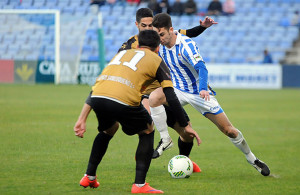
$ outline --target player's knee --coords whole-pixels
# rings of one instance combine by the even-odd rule
[[[231,125],[229,126],[223,127],[223,128],[222,132],[226,135],[231,138],[236,138],[238,134],[238,131]]]
[[[151,96],[151,94],[149,98],[149,103],[150,107],[156,107],[162,105],[162,103],[160,102],[162,102],[160,98],[158,98],[160,97],[155,95]]]
[[[104,131],[104,133],[110,135],[110,136],[114,136],[114,135],[117,131],[119,127],[119,123],[117,121],[113,126],[108,129]]]
[[[165,103],[165,97],[162,91],[163,90],[156,90],[152,92],[149,97],[149,103],[150,107],[156,107],[161,105]]]
[[[151,124],[147,124],[147,126],[148,128],[140,132],[139,135],[146,134],[152,134],[150,133],[154,132],[154,124],[153,123]]]

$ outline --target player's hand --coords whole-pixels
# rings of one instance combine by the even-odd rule
[[[205,90],[201,90],[199,95],[200,95],[201,98],[205,99],[205,101],[209,101],[210,100],[210,96],[209,92]]]
[[[206,28],[207,28],[213,25],[214,24],[218,24],[218,22],[216,22],[211,18],[207,16],[206,16],[204,20],[203,21],[200,19],[199,23],[200,21],[200,26],[202,26]]]
[[[199,146],[202,142],[199,136],[195,130],[193,129],[192,128],[190,125],[186,125],[188,126],[184,127],[184,131],[191,137],[195,137],[197,141],[197,145]]]
[[[77,121],[73,129],[74,129],[75,135],[81,138],[83,138],[83,136],[86,131],[86,123],[81,121]]]

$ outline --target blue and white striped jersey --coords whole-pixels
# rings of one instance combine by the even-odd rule
[[[170,49],[165,46],[160,45],[159,54],[164,61],[167,65],[169,67],[174,87],[182,91],[189,93],[195,94],[199,94],[199,88],[201,87],[199,83],[199,75],[200,73],[201,85],[204,86],[208,90],[214,94],[214,92],[209,89],[207,82],[207,71],[202,58],[200,54],[199,49],[195,43],[192,39],[175,31],[177,37],[175,45]],[[195,67],[200,62],[202,62],[204,70],[206,71],[206,79],[201,79],[201,68],[199,74]]]

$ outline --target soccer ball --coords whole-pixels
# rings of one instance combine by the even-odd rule
[[[168,167],[168,171],[170,174],[172,178],[189,178],[192,173],[193,173],[193,166],[192,162],[187,156],[181,155],[176,155],[178,156],[174,156],[169,162]]]

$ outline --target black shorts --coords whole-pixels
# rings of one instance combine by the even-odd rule
[[[119,103],[108,99],[102,98],[91,98],[91,106],[96,114],[98,121],[98,130],[103,131],[113,126],[114,122],[118,122],[122,125],[122,130],[128,135],[133,135],[138,133],[141,131],[148,129],[148,125],[152,124],[152,120],[149,114],[142,104],[139,107],[127,106]]]
[[[174,114],[173,110],[171,109],[172,108],[166,105],[164,105],[166,111],[167,117],[167,125],[172,128],[173,128],[175,124],[177,121],[176,116]],[[184,109],[183,109],[185,117],[187,121],[191,121],[190,120],[187,114]]]

